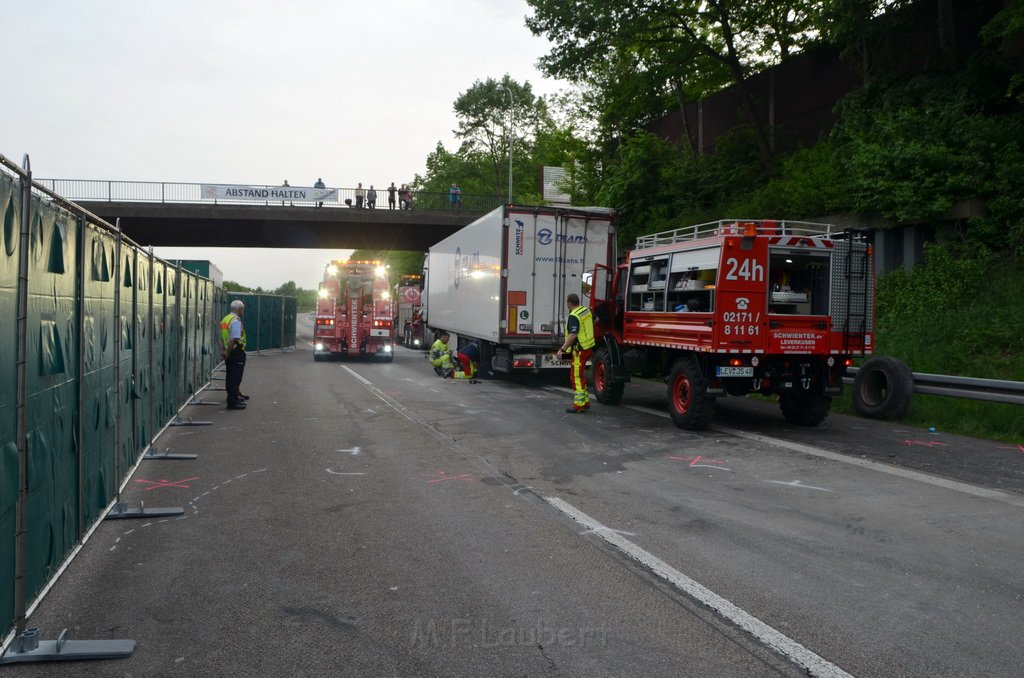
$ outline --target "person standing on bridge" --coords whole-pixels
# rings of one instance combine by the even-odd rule
[[[356,208],[362,208],[365,196],[365,192],[360,181],[355,190]]]
[[[236,299],[230,303],[230,313],[223,318],[220,324],[220,332],[222,348],[221,355],[225,363],[226,373],[227,409],[232,410],[246,409],[245,401],[249,397],[241,395],[240,388],[246,361],[246,336],[242,320],[244,313],[244,302]]]
[[[325,189],[326,187],[324,183],[320,177],[314,184],[314,188],[319,189]],[[323,202],[318,202],[316,207],[322,207]]]
[[[451,210],[461,210],[461,190],[455,182],[452,182],[449,192],[450,206]]]
[[[580,305],[579,295],[570,292],[566,300],[569,313],[565,329],[565,340],[555,354],[559,360],[565,352],[571,352],[570,379],[574,394],[572,407],[566,409],[566,413],[582,413],[590,409],[589,396],[584,370],[596,343],[594,338],[593,319],[590,309]]]
[[[389,210],[394,210],[396,205],[396,194],[398,189],[395,186],[394,182],[391,182],[390,186],[387,188],[388,196],[388,206]]]
[[[369,209],[375,209],[377,194],[372,183],[367,194],[367,205]]]

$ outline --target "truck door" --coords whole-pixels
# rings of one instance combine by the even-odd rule
[[[715,283],[715,343],[719,350],[737,353],[764,352],[767,330],[766,288],[768,276],[766,261],[767,246],[763,238],[752,237],[744,238],[726,238]]]

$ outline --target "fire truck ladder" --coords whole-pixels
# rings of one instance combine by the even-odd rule
[[[863,229],[848,229],[844,232],[847,245],[846,252],[846,271],[848,276],[845,325],[844,330],[844,351],[849,354],[859,350],[860,356],[865,354],[864,336],[868,329],[867,325],[870,300],[870,258],[866,250],[871,240],[871,232]],[[858,250],[854,245],[865,243],[865,250]],[[859,337],[859,346],[853,340],[854,336]]]

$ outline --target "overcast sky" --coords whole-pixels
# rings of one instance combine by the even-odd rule
[[[320,176],[328,186],[402,184],[425,171],[425,159],[439,141],[454,150],[454,100],[476,81],[504,76],[532,83],[536,95],[556,92],[564,85],[542,78],[534,63],[549,49],[545,40],[533,37],[523,23],[529,9],[524,0],[393,0],[387,3],[319,0],[174,0],[38,0],[0,3],[6,63],[0,119],[0,152],[19,163],[28,152],[35,177],[256,184],[310,186]],[[295,250],[156,248],[157,256],[210,259],[233,281],[272,289],[291,279],[305,288],[315,288],[327,260],[345,256],[341,250]]]

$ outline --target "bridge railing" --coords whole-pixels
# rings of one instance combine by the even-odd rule
[[[319,203],[315,201],[241,200],[202,197],[202,184],[178,182],[154,182],[74,179],[36,179],[38,183],[72,201],[140,202],[251,205],[259,204],[316,207]],[[448,192],[413,191],[411,205],[413,210],[449,211],[453,209]],[[502,205],[503,197],[496,194],[464,194],[454,209],[475,213],[484,213]],[[336,201],[323,201],[323,207],[347,209],[356,209],[356,188],[337,188],[338,197]],[[389,197],[386,188],[375,188],[377,196],[375,209],[389,209]],[[395,210],[404,208],[400,191],[395,197]],[[281,188],[277,186],[246,185],[255,188]],[[368,209],[365,199],[363,209]]]

